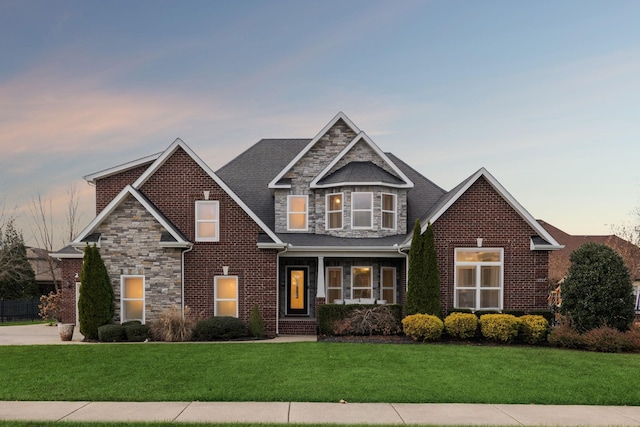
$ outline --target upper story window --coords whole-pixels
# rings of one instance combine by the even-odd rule
[[[306,231],[308,228],[308,196],[304,195],[303,196],[297,195],[289,195],[287,201],[287,230]]]
[[[455,250],[455,284],[454,307],[459,308],[465,308],[476,310],[494,309],[498,310],[502,309],[503,277],[503,249],[460,248]]]
[[[329,229],[343,229],[343,193],[338,193],[336,194],[328,194],[326,197],[326,213],[327,211],[326,228]]]
[[[367,192],[354,192],[352,195],[351,205],[352,203],[352,228],[357,229],[367,229],[372,228],[373,206],[373,193]]]
[[[396,206],[396,195],[383,193],[381,196],[381,205],[382,227],[384,229],[397,229],[396,214],[397,211]]]
[[[219,201],[196,201],[196,241],[205,242],[215,242],[219,241]]]

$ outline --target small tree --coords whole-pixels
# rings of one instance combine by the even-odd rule
[[[252,310],[249,320],[248,325],[248,330],[250,335],[257,338],[263,338],[265,334],[264,322],[258,306],[258,304],[254,304]]]
[[[86,245],[84,252],[83,265],[80,277],[81,282],[78,306],[80,328],[80,332],[88,339],[98,339],[98,327],[112,322],[115,310],[114,303],[114,294],[110,279],[107,271],[98,249],[95,244],[92,246]]]
[[[425,248],[421,231],[420,221],[416,220],[413,231],[411,246],[409,254],[409,266],[407,282],[407,292],[405,308],[406,315],[410,315],[418,313],[426,313],[427,307],[426,276],[426,269],[424,252]]]
[[[21,233],[15,228],[13,219],[10,219],[4,226],[0,227],[0,298],[5,299],[16,299],[29,298],[33,296],[38,296],[40,292],[35,280],[35,274],[28,260],[23,237]]]
[[[570,255],[571,265],[566,279],[562,286],[562,301],[561,310],[562,314],[569,315],[578,330],[583,331],[591,330],[603,326],[608,326],[623,331],[628,329],[634,318],[634,297],[629,272],[622,258],[613,250],[605,245],[593,243],[587,243],[579,248]]]
[[[426,300],[425,313],[437,316],[442,318],[442,309],[440,295],[440,282],[439,273],[435,243],[435,237],[432,224],[428,223],[427,229],[422,239],[424,247],[423,252],[425,261],[425,286]]]

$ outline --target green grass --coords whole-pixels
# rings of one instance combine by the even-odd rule
[[[352,402],[494,403],[623,405],[638,405],[640,398],[637,375],[640,370],[640,354],[604,354],[543,348],[499,346],[314,343],[174,344],[119,344],[0,347],[0,400],[179,401],[304,401],[335,402],[342,399]]]
[[[133,422],[93,422],[89,423],[83,422],[63,422],[53,421],[49,422],[37,421],[0,421],[0,427],[84,427],[89,425],[93,427],[174,427],[177,425],[180,427],[209,427],[213,426],[218,427],[340,427],[353,426],[342,424],[296,424],[292,423],[284,424],[242,423],[184,423],[162,422],[151,422],[147,423]],[[397,425],[376,425],[376,427],[397,427]],[[454,425],[448,425],[448,427],[457,427]]]
[[[0,327],[3,326],[13,326],[28,325],[43,324],[52,323],[51,321],[39,320],[26,320],[22,321],[18,321],[4,322],[0,323]]]

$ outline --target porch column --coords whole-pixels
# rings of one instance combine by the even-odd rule
[[[324,256],[318,256],[318,260],[317,283],[317,293],[316,298],[326,298],[325,289],[325,277]]]

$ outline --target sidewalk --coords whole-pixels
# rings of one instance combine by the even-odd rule
[[[0,405],[0,420],[100,422],[115,422],[136,421],[140,422],[209,423],[267,423],[290,424],[324,423],[343,424],[410,424],[433,425],[481,425],[504,426],[512,425],[537,426],[545,425],[560,426],[640,426],[640,407],[579,406],[434,404],[318,403],[292,402],[162,402],[143,403],[123,402],[10,402],[2,401]]]

